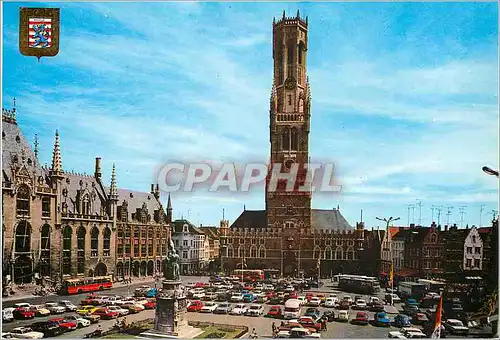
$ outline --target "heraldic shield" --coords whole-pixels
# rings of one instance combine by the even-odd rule
[[[42,57],[56,56],[59,51],[60,13],[60,8],[20,8],[19,43],[19,49],[21,53],[26,56],[35,56],[39,59]]]

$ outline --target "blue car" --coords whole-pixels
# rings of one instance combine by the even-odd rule
[[[157,289],[155,288],[151,288],[145,293],[145,297],[150,298],[156,297]]]
[[[404,314],[398,314],[394,319],[394,323],[395,327],[401,328],[406,327],[411,327],[411,324],[410,317]]]
[[[415,299],[409,299],[406,301],[406,305],[409,306],[417,306],[418,308],[419,304]]]
[[[249,293],[245,294],[244,293],[243,298],[244,302],[254,302],[255,298],[255,296],[253,294]]]
[[[390,327],[390,320],[386,313],[384,312],[379,312],[374,315],[374,325],[377,326]]]

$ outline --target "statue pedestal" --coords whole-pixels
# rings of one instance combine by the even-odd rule
[[[191,338],[195,337],[203,332],[202,330],[189,326],[186,318],[187,308],[187,300],[184,291],[180,288],[181,282],[177,280],[164,280],[163,287],[157,296],[156,303],[155,324],[154,329],[140,334],[140,338]]]

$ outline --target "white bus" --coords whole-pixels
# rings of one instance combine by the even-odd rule
[[[364,294],[374,294],[380,291],[380,285],[378,280],[376,277],[372,277],[357,275],[348,275],[341,274],[334,276],[334,281],[338,281],[338,288],[344,291],[348,292]]]
[[[300,317],[301,309],[301,301],[297,299],[288,299],[285,303],[284,314],[284,318],[289,320],[292,319],[297,319]]]
[[[427,291],[431,292],[435,292],[438,293],[442,290],[444,290],[446,284],[444,282],[426,279],[418,279],[418,283],[424,284],[426,287]]]

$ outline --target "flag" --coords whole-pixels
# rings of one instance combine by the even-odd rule
[[[431,338],[434,339],[440,338],[441,328],[442,305],[443,299],[442,295],[441,295],[439,304],[436,310],[435,320],[434,329],[433,334],[432,332]]]

